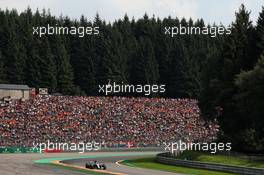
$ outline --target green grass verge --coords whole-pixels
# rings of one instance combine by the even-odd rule
[[[215,163],[231,165],[249,167],[264,168],[264,161],[256,161],[243,158],[230,156],[222,155],[217,155],[206,153],[190,151],[185,151],[180,155],[175,158],[186,160],[184,159],[190,160],[204,162],[211,163]]]
[[[122,162],[121,163],[121,164],[129,166],[136,167],[144,168],[157,170],[171,172],[175,173],[179,173],[189,175],[233,175],[233,174],[221,172],[212,171],[199,169],[182,167],[168,165],[162,164],[155,162],[155,158],[154,157],[151,157],[147,158],[143,158],[131,160],[126,160]]]
[[[109,174],[97,172],[87,169],[87,170],[78,169],[70,167],[58,165],[50,163],[46,165],[48,165],[49,166],[58,168],[68,170],[82,173],[92,175],[109,175]]]

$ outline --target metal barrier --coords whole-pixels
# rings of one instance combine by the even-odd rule
[[[165,164],[177,166],[181,166],[193,168],[208,169],[206,170],[220,171],[238,174],[251,175],[264,175],[264,169],[258,168],[253,168],[236,166],[219,164],[213,163],[206,163],[195,161],[182,160],[169,157],[168,158],[168,153],[161,153],[156,156],[156,161],[160,163]]]

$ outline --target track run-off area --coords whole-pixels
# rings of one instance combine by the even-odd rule
[[[119,164],[118,162],[122,160],[136,159],[150,156],[154,156],[159,152],[89,152],[84,154],[76,153],[50,153],[40,154],[36,153],[32,154],[0,154],[0,175],[65,175],[73,175],[94,174],[98,175],[103,174],[128,175],[179,175],[179,174],[161,171],[132,167]],[[98,170],[87,170],[85,167],[85,162],[95,160],[101,163],[105,163],[108,169],[104,171]]]

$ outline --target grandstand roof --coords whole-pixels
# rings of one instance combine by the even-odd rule
[[[0,89],[13,90],[30,90],[31,88],[30,89],[28,85],[24,85],[10,84],[0,84]]]

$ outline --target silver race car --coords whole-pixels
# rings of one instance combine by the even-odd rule
[[[106,165],[101,163],[99,163],[96,161],[90,161],[86,163],[85,166],[85,167],[89,169],[93,169],[106,170]]]

